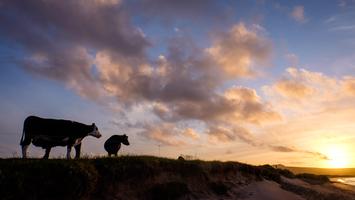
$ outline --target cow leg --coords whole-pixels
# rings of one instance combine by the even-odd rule
[[[117,153],[115,153],[114,156],[117,157]]]
[[[71,153],[72,145],[68,145],[67,148],[67,159],[71,159]]]
[[[81,143],[79,144],[75,146],[74,146],[76,153],[75,158],[78,159],[80,158],[81,148]]]
[[[45,154],[43,157],[43,159],[48,159],[49,157],[49,156],[51,149],[49,146],[47,149],[46,147]]]
[[[22,156],[23,158],[27,158],[27,150],[29,146],[30,145],[22,145]]]

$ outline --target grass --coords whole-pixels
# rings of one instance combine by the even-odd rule
[[[150,199],[159,200],[163,200],[178,199],[190,193],[190,191],[186,183],[179,181],[171,181],[173,182],[168,182],[155,185],[148,191],[147,195],[148,195]]]
[[[329,178],[327,176],[323,175],[318,175],[306,173],[302,173],[304,174],[297,174],[296,177],[305,181],[311,184],[322,184],[327,183],[329,182]]]
[[[0,189],[1,199],[7,200],[14,199],[107,199],[111,195],[118,199],[124,199],[125,196],[133,196],[138,199],[178,199],[190,194],[194,191],[210,191],[212,195],[220,196],[222,197],[228,195],[230,187],[227,183],[229,179],[236,179],[244,176],[247,181],[268,179],[281,183],[281,175],[286,177],[293,178],[293,174],[287,170],[277,169],[269,165],[255,166],[234,162],[222,162],[214,161],[210,162],[198,160],[181,161],[165,158],[161,158],[150,156],[122,156],[115,158],[109,158],[105,157],[89,159],[87,158],[76,160],[54,159],[47,160],[35,159],[0,159]],[[308,175],[304,175],[301,177],[309,180],[319,179],[319,177],[312,177]]]

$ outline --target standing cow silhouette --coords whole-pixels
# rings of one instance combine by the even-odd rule
[[[80,157],[81,145],[83,138],[90,135],[100,139],[101,135],[94,122],[90,125],[86,125],[78,122],[68,120],[56,119],[47,119],[34,116],[30,116],[25,119],[23,128],[23,132],[20,144],[22,146],[22,150],[23,158],[27,158],[27,148],[31,143],[36,146],[41,147],[46,150],[43,158],[48,159],[51,148],[57,146],[67,146],[67,159],[71,158],[70,154],[73,145],[76,151],[75,159]]]
[[[123,143],[125,145],[129,145],[128,136],[124,134],[125,135],[114,135],[107,139],[104,145],[105,150],[109,153],[108,154],[109,158],[112,154],[116,156],[118,152],[121,147],[121,143]]]

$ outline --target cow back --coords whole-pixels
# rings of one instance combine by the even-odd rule
[[[90,131],[90,126],[80,123],[68,120],[56,119],[47,119],[34,116],[30,116],[25,120],[24,125],[24,130],[26,134],[35,135],[59,136],[82,137],[86,136],[91,130]]]

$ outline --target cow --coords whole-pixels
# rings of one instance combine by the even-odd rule
[[[110,137],[110,138],[105,141],[104,146],[105,149],[108,153],[109,158],[113,153],[116,157],[121,145],[122,142],[125,145],[129,145],[128,136],[124,134],[125,135],[114,135]]]
[[[45,150],[45,154],[42,159],[48,159],[50,152],[52,147],[59,146],[67,146],[67,159],[71,158],[70,154],[73,146],[74,146],[76,153],[75,158],[79,158],[81,149],[81,142],[83,138],[89,135],[98,138],[102,137],[95,123],[91,125],[87,125],[77,122],[68,120],[58,119],[48,119],[42,118],[35,116],[30,116],[25,119],[23,127],[23,131],[20,144],[22,148],[22,152],[23,158],[27,158],[27,149],[31,142],[34,146],[41,147]]]

